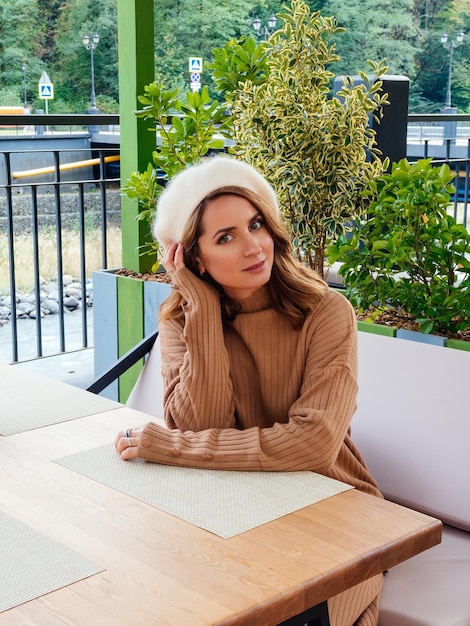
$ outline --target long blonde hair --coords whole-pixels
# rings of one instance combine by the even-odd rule
[[[292,324],[294,328],[301,328],[307,313],[313,309],[327,290],[327,285],[318,275],[293,257],[288,231],[277,212],[258,195],[242,187],[231,186],[217,189],[205,198],[197,207],[188,222],[183,239],[185,265],[200,279],[211,283],[218,291],[220,295],[223,322],[229,322],[235,318],[239,310],[238,304],[229,298],[224,292],[222,287],[206,272],[202,278],[199,274],[197,259],[199,252],[199,238],[202,234],[202,217],[204,209],[210,201],[222,195],[237,195],[248,200],[263,217],[264,223],[274,242],[274,258],[271,276],[268,285],[273,307]],[[160,311],[160,320],[182,316],[182,297],[178,291],[174,290],[162,305]]]

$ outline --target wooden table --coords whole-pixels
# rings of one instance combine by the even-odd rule
[[[34,430],[0,438],[0,502],[7,513],[104,567],[104,571],[0,614],[0,626],[43,625],[164,625],[192,626],[213,624],[249,626],[274,625],[325,601],[330,597],[440,542],[441,524],[438,520],[354,490],[350,490],[229,539],[224,539],[54,463],[50,459],[109,443],[118,430],[147,421],[147,416],[126,407]]]

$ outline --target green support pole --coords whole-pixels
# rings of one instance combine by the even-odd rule
[[[132,172],[145,170],[155,148],[155,133],[150,132],[151,123],[137,118],[133,113],[140,107],[138,96],[144,93],[144,86],[154,81],[154,0],[118,0],[118,43],[119,65],[120,119],[120,156],[121,184],[125,185]],[[143,282],[131,278],[119,277],[117,288],[117,328],[118,338],[117,345],[119,357],[125,353],[143,338],[144,314]],[[121,201],[122,259],[124,268],[143,273],[148,272],[152,264],[152,257],[140,255],[140,248],[150,237],[147,222],[135,220],[139,210],[138,202],[123,195]],[[142,366],[137,365],[121,377],[119,384],[119,401],[125,402]]]
[[[133,113],[141,106],[138,101],[138,96],[143,94],[144,86],[154,81],[154,0],[118,0],[118,43],[119,65],[120,131],[120,156],[121,184],[125,185],[132,172],[145,170],[155,148],[155,133],[149,131],[152,122],[139,119]],[[123,195],[121,200],[122,240],[122,256],[123,266],[134,271],[145,272],[149,270],[153,260],[148,255],[140,256],[140,246],[150,238],[147,222],[134,220],[139,211],[138,202]]]

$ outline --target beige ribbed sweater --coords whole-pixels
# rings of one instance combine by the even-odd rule
[[[348,483],[365,492],[379,496],[377,488],[349,434],[349,425],[356,406],[357,381],[356,319],[348,300],[330,289],[306,319],[301,330],[296,330],[270,306],[267,290],[263,289],[241,303],[242,310],[229,328],[222,328],[219,299],[214,289],[197,278],[186,268],[173,275],[175,284],[185,299],[184,320],[166,320],[160,324],[160,338],[165,389],[165,419],[170,431],[151,422],[145,427],[138,456],[159,463],[211,469],[284,471],[311,470]]]

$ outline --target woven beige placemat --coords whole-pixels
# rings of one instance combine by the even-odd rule
[[[119,403],[56,380],[51,379],[36,373],[28,372],[25,376],[25,371],[11,366],[2,368],[0,379],[0,435],[5,436],[70,420],[103,411],[110,410],[120,407]]]
[[[103,568],[91,562],[82,556],[0,510],[0,612],[1,612],[103,571]]]
[[[107,445],[55,460],[59,464],[142,501],[224,538],[229,538],[353,487],[312,472],[258,472],[203,470],[161,465],[140,460],[124,462],[119,457],[113,445]]]

